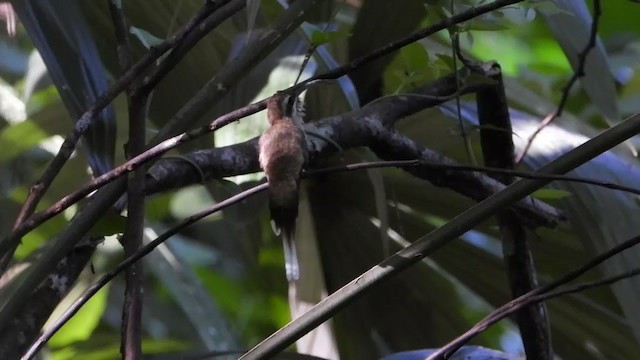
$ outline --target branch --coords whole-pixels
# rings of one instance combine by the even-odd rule
[[[123,359],[130,360],[140,359],[142,352],[143,271],[142,263],[138,263],[128,269],[125,275],[125,282],[124,301],[122,309],[121,336],[121,352]],[[145,201],[144,192],[145,177],[142,169],[128,175],[127,192],[128,204],[125,228],[121,241],[126,255],[130,255],[141,247],[144,227],[144,205]],[[146,109],[149,92],[133,92],[133,85],[126,88],[128,111],[129,138],[125,146],[125,156],[136,155],[144,151],[145,143],[145,131]],[[118,57],[122,70],[126,71],[132,62],[127,20],[122,9],[122,3],[116,0],[109,0],[109,7],[114,26]]]
[[[86,197],[90,193],[149,162],[159,157],[180,145],[215,131],[240,118],[256,113],[260,111],[262,102],[258,102],[216,118],[208,124],[187,133],[177,135],[161,142],[110,171],[96,178],[79,189],[58,201],[42,212],[35,214],[25,221],[6,238],[0,244],[11,243],[17,243],[20,238],[46,221]],[[438,104],[449,99],[448,95],[454,92],[458,94],[465,94],[475,91],[478,87],[466,87],[456,92],[456,87],[452,84],[456,76],[450,75],[437,80],[429,85],[417,90],[421,96],[386,97],[370,104],[366,107],[379,114],[380,121],[386,127],[391,127],[397,119]]]
[[[46,321],[76,280],[93,254],[95,247],[87,246],[79,246],[69,253],[50,275],[49,280],[44,282],[34,290],[29,298],[25,301],[23,310],[11,319],[9,326],[5,326],[0,332],[0,359],[18,359],[26,350],[32,342],[37,337]],[[3,291],[7,290],[10,285],[3,286]],[[20,273],[14,281],[20,281]]]
[[[182,128],[186,128],[206,110],[216,98],[219,98],[229,90],[226,84],[231,83],[241,77],[246,68],[254,63],[264,52],[263,46],[256,46],[256,50],[238,59],[228,71],[224,71],[206,84],[169,122],[151,142],[152,146]],[[354,60],[350,63],[321,75],[309,79],[284,91],[300,91],[315,82],[325,79],[336,79],[378,58],[393,52],[404,46],[433,34],[454,24],[468,20],[501,7],[521,2],[521,0],[500,1],[473,8],[460,14],[455,15],[427,28],[415,32],[404,38],[394,42],[360,58]],[[212,131],[239,119],[264,109],[267,98],[256,103],[236,110],[218,118],[212,125]],[[14,230],[10,236],[0,241],[0,255],[17,245],[19,238],[36,227],[32,224],[39,221],[33,221],[29,225]],[[287,23],[279,23],[274,26],[274,35],[266,39],[261,39],[261,43],[266,43],[267,48],[271,48],[281,40],[281,33],[291,30]],[[292,6],[287,13],[293,10],[298,14],[298,18],[293,20],[299,21],[304,12]],[[116,202],[115,185],[111,201]],[[119,184],[119,188],[123,189],[124,184]],[[449,93],[456,93],[457,88]],[[303,2],[299,1],[296,5]]]
[[[320,0],[298,0],[293,3],[277,20],[264,35],[247,46],[245,51],[226,66],[203,86],[163,127],[149,143],[153,145],[170,137],[193,128],[196,123],[231,90],[238,80],[244,77],[248,69],[252,69],[266,57],[290,35],[320,3]],[[260,110],[265,109],[266,99],[259,102]],[[232,121],[239,119],[235,117]]]
[[[435,185],[449,188],[475,200],[480,201],[506,187],[490,177],[472,172],[451,171],[447,167],[456,165],[453,161],[431,150],[424,148],[410,139],[391,130],[384,129],[382,124],[391,124],[397,120],[396,116],[408,114],[420,110],[420,105],[430,104],[433,100],[427,100],[417,97],[399,96],[378,101],[359,110],[317,121],[307,125],[308,130],[328,136],[343,149],[368,146],[383,160],[396,160],[419,159],[423,165],[406,168],[411,174],[429,181]],[[174,188],[182,187],[210,179],[239,175],[259,171],[255,139],[243,143],[225,147],[197,151],[183,156],[187,161],[180,159],[164,159],[148,171],[147,193],[154,193]],[[552,207],[533,199],[519,201],[514,207],[528,225],[553,227],[563,217]],[[335,147],[320,139],[308,137],[309,158],[313,160],[336,151]],[[437,167],[442,167],[441,171],[433,171]]]
[[[495,84],[479,91],[476,97],[480,130],[480,140],[484,161],[487,166],[497,167],[511,170],[515,167],[514,156],[513,131],[501,68],[498,63],[489,63],[484,66],[470,62],[466,62],[472,71],[493,80]],[[496,215],[501,235],[503,256],[512,299],[530,291],[538,286],[537,272],[527,237],[527,230],[523,222],[511,211],[502,211]],[[547,360],[552,358],[553,352],[551,345],[550,328],[546,308],[543,302],[516,312],[516,319],[524,346],[527,359],[532,360]],[[505,184],[512,184],[514,179],[511,175],[493,174],[495,179]]]
[[[341,309],[365,294],[370,289],[406,269],[471,229],[501,210],[548,183],[548,180],[520,180],[498,193],[479,203],[404,249],[369,270],[335,292],[313,307],[307,312],[273,334],[244,355],[241,359],[260,359],[272,357],[289,346],[305,334],[328,319]],[[604,132],[573,150],[542,167],[540,173],[558,174],[570,171],[640,132],[640,114],[637,114]]]
[[[153,72],[134,85],[132,92],[133,94],[150,93],[158,84],[181,60],[196,44],[225,20],[230,18],[244,8],[248,2],[240,0],[227,0],[219,1],[218,9],[206,18],[196,27],[191,30],[185,37],[162,61],[159,65],[154,68]],[[212,0],[207,0],[207,2],[212,2]]]
[[[570,92],[577,80],[585,75],[585,66],[588,54],[596,47],[598,32],[599,22],[602,12],[600,0],[593,0],[593,20],[588,41],[584,48],[578,56],[578,64],[572,76],[564,88],[560,102],[556,111],[548,115],[541,123],[528,139],[526,145],[516,158],[516,163],[519,163],[526,154],[537,136],[544,128],[553,122],[556,118],[561,116],[564,108],[568,100]]]

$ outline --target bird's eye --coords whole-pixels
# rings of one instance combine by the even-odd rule
[[[295,113],[296,107],[297,97],[295,96],[287,95],[285,101],[285,113],[287,116],[291,116]]]

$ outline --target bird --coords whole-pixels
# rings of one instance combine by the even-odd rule
[[[298,213],[298,201],[300,178],[301,172],[307,159],[307,151],[305,134],[302,128],[302,102],[296,95],[278,92],[267,101],[267,116],[270,127],[259,137],[259,163],[266,176],[269,185],[268,194],[271,223],[275,233],[282,238],[284,250],[286,276],[289,283],[299,279],[300,273],[294,238],[296,221]]]

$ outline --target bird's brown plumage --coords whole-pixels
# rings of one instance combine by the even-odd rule
[[[283,239],[284,246],[287,277],[289,281],[297,280],[299,276],[299,270],[294,241],[295,226],[298,210],[298,198],[299,176],[305,161],[306,145],[304,133],[292,117],[289,94],[277,93],[267,103],[268,120],[271,125],[262,135],[259,140],[259,160],[261,168],[265,171],[269,185],[269,205],[273,222]]]

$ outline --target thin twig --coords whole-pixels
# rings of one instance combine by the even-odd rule
[[[463,119],[461,109],[461,99],[459,95],[455,97],[456,114],[458,122],[458,126],[467,157],[468,163],[477,164],[475,156],[472,149],[471,143],[463,123]],[[449,33],[452,44],[452,57],[454,70],[458,70],[458,59],[465,65],[468,65],[460,47],[459,34],[458,30],[454,30],[452,33],[451,29]],[[456,71],[456,86],[458,90],[463,87],[459,72]],[[454,1],[450,0],[450,9],[451,13],[454,13]]]
[[[142,318],[143,296],[143,267],[141,263],[136,263],[126,270],[125,279],[124,301],[122,309],[121,336],[121,346],[120,351],[124,360],[138,360],[142,354]],[[127,180],[127,216],[124,233],[121,240],[126,257],[135,253],[142,245],[142,241],[144,222],[144,197],[145,174],[144,168],[130,173]],[[144,151],[145,143],[145,130],[146,108],[148,94],[132,94],[134,82],[125,91],[127,96],[129,125],[129,137],[125,148],[126,156],[136,155]],[[131,47],[128,34],[128,22],[123,12],[121,1],[118,5],[117,0],[109,0],[109,7],[114,26],[118,57],[122,70],[125,71],[129,68],[132,61]]]
[[[636,236],[595,257],[580,267],[568,273],[557,280],[547,285],[535,289],[513,300],[498,308],[475,325],[469,330],[446,345],[430,356],[429,355],[428,360],[444,359],[450,356],[466,342],[479,333],[487,329],[488,327],[517,310],[515,307],[520,307],[525,306],[527,301],[540,295],[549,293],[553,290],[561,286],[570,282],[614,256],[640,243],[640,236]]]
[[[333,80],[345,75],[383,56],[387,55],[396,51],[403,47],[454,25],[471,20],[476,17],[495,10],[524,1],[525,0],[497,0],[491,3],[473,7],[466,11],[454,15],[435,24],[414,32],[405,37],[390,43],[375,50],[368,54],[353,60],[349,63],[327,72],[308,79],[289,89],[293,90],[306,88],[307,84],[319,80]]]
[[[580,292],[597,287],[607,286],[619,281],[635,276],[640,275],[640,268],[634,268],[634,269],[596,281],[586,282],[572,286],[562,287],[555,291],[550,292],[532,297],[528,303],[531,303],[543,301],[561,296],[572,294]]]
[[[589,40],[584,49],[578,54],[578,65],[570,79],[563,89],[561,100],[556,111],[546,116],[545,118],[528,139],[526,145],[516,158],[516,164],[519,164],[526,154],[537,136],[544,128],[550,124],[557,118],[561,116],[570,94],[570,92],[577,80],[585,75],[585,68],[587,57],[592,50],[596,47],[598,33],[599,21],[602,13],[600,0],[593,0],[593,19],[590,32]]]
[[[482,173],[507,175],[527,179],[537,179],[555,181],[562,181],[586,184],[630,193],[640,195],[640,189],[597,180],[583,177],[578,177],[563,175],[544,174],[536,172],[530,172],[480,166],[433,163],[420,160],[402,160],[398,161],[389,161],[369,162],[319,169],[309,170],[304,172],[303,176],[314,176],[337,171],[341,169],[348,170],[355,170],[361,167],[375,167],[379,164],[381,168],[390,166],[401,167],[408,167],[423,166],[436,169],[453,171],[477,172]]]
[[[236,0],[226,0],[221,2],[218,8],[206,18],[201,21],[199,25],[191,30],[180,43],[175,46],[172,50],[153,71],[150,75],[145,77],[142,81],[135,85],[132,92],[135,94],[151,92],[166,75],[176,67],[176,66],[193,47],[208,34],[217,27],[224,21],[246,7],[246,1]]]
[[[492,325],[509,316],[521,309],[527,306],[562,296],[585,291],[593,288],[611,285],[619,281],[635,276],[640,275],[640,268],[636,268],[626,272],[596,281],[582,283],[569,287],[563,287],[555,291],[546,292],[537,295],[532,292],[523,295],[511,301],[494,311],[478,323],[468,333],[465,333],[465,339],[455,340],[461,342],[450,349],[446,354],[441,352],[431,354],[426,360],[434,360],[447,359],[468,341],[475,336],[483,332]]]
[[[538,172],[530,172],[497,168],[479,166],[465,165],[443,164],[423,162],[422,165],[435,168],[456,171],[471,171],[490,174],[500,174],[518,177],[525,179],[541,179],[553,181],[561,181],[587,184],[609,189],[622,191],[638,195],[640,195],[640,189],[617,184],[609,182],[604,182],[589,178],[564,175],[543,174]]]

